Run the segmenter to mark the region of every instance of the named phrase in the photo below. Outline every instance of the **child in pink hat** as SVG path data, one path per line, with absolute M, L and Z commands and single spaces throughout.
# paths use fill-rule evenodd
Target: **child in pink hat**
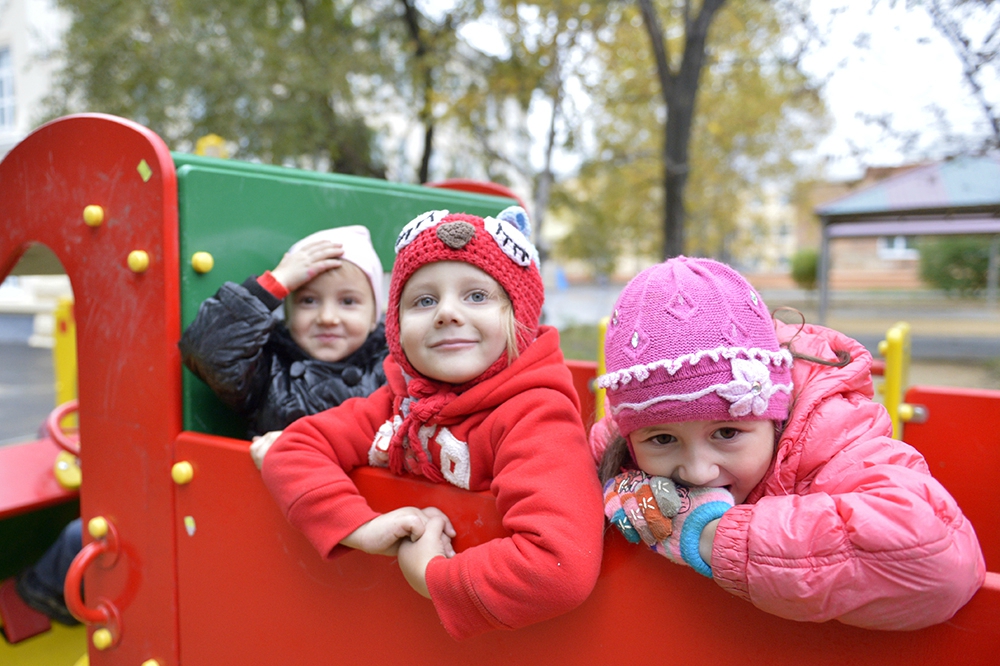
M 838 620 L 846 624 L 876 629 L 916 629 L 947 620 L 977 592 L 985 577 L 984 559 L 973 528 L 947 491 L 932 477 L 922 456 L 909 445 L 891 438 L 891 422 L 884 408 L 872 401 L 871 356 L 858 342 L 821 326 L 775 324 L 759 294 L 735 270 L 713 260 L 677 257 L 643 271 L 627 285 L 615 305 L 605 343 L 607 370 L 597 381 L 607 392 L 608 416 L 591 430 L 591 449 L 603 453 L 601 464 L 606 516 L 630 542 L 645 544 L 674 563 L 690 566 L 732 593 L 777 616 L 804 621 Z
M 600 489 L 581 419 L 579 401 L 560 350 L 557 330 L 539 324 L 544 293 L 527 218 L 522 209 L 513 206 L 492 219 L 433 210 L 409 222 L 398 237 L 385 321 L 390 354 L 384 365 L 388 384 L 370 396 L 304 419 L 287 428 L 264 460 L 263 479 L 283 512 L 325 558 L 345 547 L 398 558 L 401 572 L 415 591 L 430 598 L 445 630 L 457 640 L 495 629 L 516 629 L 569 611 L 584 601 L 595 585 L 600 566 L 603 534 Z M 347 474 L 362 465 L 386 467 L 397 475 L 412 475 L 470 490 L 492 492 L 510 534 L 456 553 L 450 543 L 455 531 L 447 517 L 437 508 L 405 507 L 383 514 L 373 511 Z

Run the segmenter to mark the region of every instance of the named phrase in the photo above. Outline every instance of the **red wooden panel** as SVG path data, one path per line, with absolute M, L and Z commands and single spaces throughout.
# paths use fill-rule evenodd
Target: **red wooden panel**
M 924 386 L 914 386 L 906 392 L 905 403 L 924 406 L 929 414 L 925 423 L 905 423 L 902 438 L 923 454 L 933 474 L 953 495 L 975 528 L 982 546 L 988 569 L 1000 572 L 1000 505 L 995 498 L 1000 484 L 1000 391 Z
M 584 422 L 588 429 L 593 422 L 595 411 L 595 396 L 593 388 L 593 381 L 596 377 L 596 362 L 588 361 L 566 360 L 566 364 L 572 373 L 574 387 L 578 393 L 581 405 L 581 412 Z
M 889 664 L 994 663 L 1000 640 L 1000 576 L 991 573 L 991 587 L 982 591 L 948 623 L 916 632 L 876 632 L 836 624 L 797 623 L 765 614 L 686 568 L 673 565 L 645 549 L 628 544 L 614 531 L 608 531 L 600 581 L 586 604 L 566 615 L 514 632 L 497 631 L 457 643 L 442 629 L 430 602 L 409 589 L 393 559 L 349 551 L 331 561 L 323 561 L 299 533 L 285 522 L 265 489 L 243 442 L 184 432 L 177 439 L 178 458 L 193 462 L 195 479 L 177 492 L 178 568 L 182 663 L 186 666 L 237 664 L 375 663 L 384 664 L 521 664 L 574 665 L 645 661 L 661 654 L 670 663 L 743 664 Z M 490 496 L 393 476 L 382 470 L 365 469 L 355 475 L 356 482 L 376 508 L 437 505 L 451 516 L 460 534 L 459 550 L 501 532 Z
M 69 501 L 77 497 L 78 492 L 64 489 L 57 482 L 53 473 L 55 459 L 61 449 L 48 438 L 24 443 L 0 447 L 0 520 L 12 516 Z
M 84 444 L 81 463 L 85 481 L 80 495 L 83 519 L 103 515 L 116 525 L 122 538 L 123 553 L 113 568 L 93 567 L 86 576 L 87 596 L 107 598 L 121 610 L 123 631 L 119 645 L 105 652 L 90 651 L 91 666 L 115 663 L 139 664 L 154 656 L 162 666 L 176 665 L 176 587 L 173 518 L 173 485 L 169 477 L 173 441 L 180 429 L 180 358 L 176 345 L 180 331 L 176 174 L 168 148 L 153 132 L 129 121 L 97 113 L 58 119 L 35 130 L 4 157 L 0 165 L 0 279 L 8 273 L 31 242 L 43 243 L 59 258 L 73 286 L 78 345 L 79 431 Z M 145 251 L 150 259 L 147 271 L 133 272 L 126 261 L 133 250 Z M 103 207 L 104 221 L 94 228 L 84 223 L 83 210 L 90 204 Z

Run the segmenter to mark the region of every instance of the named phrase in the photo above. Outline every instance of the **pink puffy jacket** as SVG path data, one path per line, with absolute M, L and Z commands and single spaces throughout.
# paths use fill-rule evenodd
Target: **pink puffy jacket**
M 852 361 L 840 369 L 796 358 L 793 369 L 794 393 L 792 415 L 782 435 L 772 468 L 744 503 L 725 513 L 718 527 L 711 562 L 715 580 L 726 589 L 770 613 L 795 620 L 820 621 L 835 619 L 850 625 L 878 629 L 916 629 L 947 620 L 974 595 L 985 579 L 985 563 L 975 532 L 949 493 L 933 478 L 923 457 L 909 445 L 891 438 L 891 422 L 884 408 L 872 401 L 871 356 L 859 343 L 833 330 L 807 324 L 797 336 L 798 327 L 779 325 L 778 334 L 782 343 L 794 337 L 791 350 L 832 361 L 837 349 L 850 352 Z

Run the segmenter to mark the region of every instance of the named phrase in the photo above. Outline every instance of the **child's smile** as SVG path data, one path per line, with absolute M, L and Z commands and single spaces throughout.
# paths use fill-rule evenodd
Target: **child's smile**
M 482 374 L 505 352 L 507 341 L 503 322 L 506 297 L 500 285 L 486 273 L 472 265 L 458 262 L 436 262 L 422 267 L 407 281 L 400 298 L 400 344 L 407 358 L 416 371 L 429 378 L 455 384 L 467 382 Z

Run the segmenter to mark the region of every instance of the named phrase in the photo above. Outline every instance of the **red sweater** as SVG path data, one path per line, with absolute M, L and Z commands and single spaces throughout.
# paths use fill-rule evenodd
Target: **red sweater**
M 583 603 L 595 585 L 601 562 L 603 515 L 601 494 L 580 416 L 578 399 L 558 345 L 558 331 L 543 326 L 537 340 L 506 370 L 464 392 L 443 408 L 429 425 L 438 426 L 427 445 L 434 464 L 440 467 L 442 442 L 451 461 L 445 474 L 454 485 L 493 492 L 504 525 L 512 535 L 470 548 L 449 559 L 436 558 L 427 566 L 426 581 L 436 610 L 447 631 L 455 638 L 464 638 L 497 628 L 515 629 L 565 613 Z M 384 363 L 389 383 L 367 398 L 352 399 L 335 408 L 298 421 L 284 431 L 264 460 L 263 479 L 290 522 L 302 531 L 323 556 L 328 558 L 342 539 L 376 515 L 346 474 L 355 467 L 367 464 L 378 429 L 393 419 L 393 398 L 406 392 L 401 370 L 390 358 Z

